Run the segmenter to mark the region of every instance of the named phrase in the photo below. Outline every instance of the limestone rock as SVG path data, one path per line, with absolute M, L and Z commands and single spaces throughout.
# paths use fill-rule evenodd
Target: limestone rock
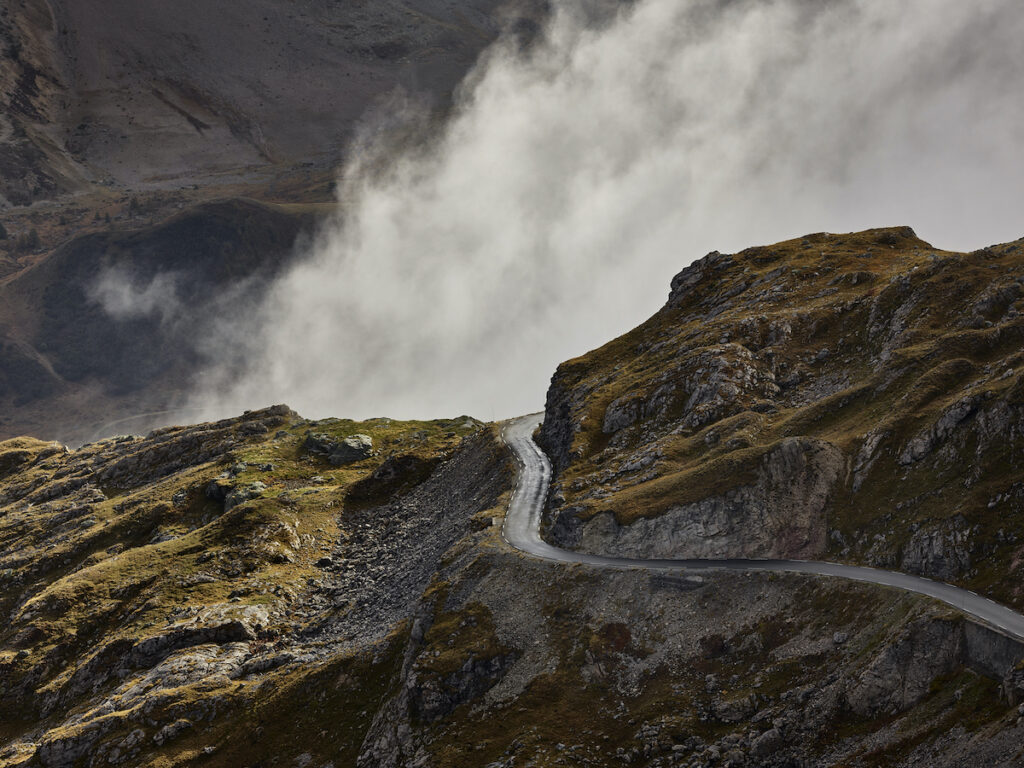
M 259 498 L 266 491 L 267 487 L 262 481 L 256 481 L 255 482 L 235 487 L 224 497 L 224 504 L 225 512 L 240 504 L 252 499 Z
M 334 466 L 341 466 L 363 460 L 373 454 L 373 445 L 371 437 L 364 434 L 357 434 L 345 438 L 335 445 L 328 455 L 328 461 Z

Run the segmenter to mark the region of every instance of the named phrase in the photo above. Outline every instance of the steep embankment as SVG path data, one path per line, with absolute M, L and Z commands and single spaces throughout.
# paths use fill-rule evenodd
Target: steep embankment
M 557 475 L 547 536 L 564 546 L 617 555 L 835 559 L 896 569 L 971 586 L 1019 608 L 1024 604 L 1018 573 L 1024 552 L 1024 388 L 1022 372 L 1024 245 L 1014 242 L 969 254 L 944 253 L 919 240 L 908 227 L 844 235 L 820 234 L 732 255 L 711 253 L 675 276 L 667 305 L 639 328 L 584 356 L 561 365 L 553 378 L 540 437 L 552 457 Z

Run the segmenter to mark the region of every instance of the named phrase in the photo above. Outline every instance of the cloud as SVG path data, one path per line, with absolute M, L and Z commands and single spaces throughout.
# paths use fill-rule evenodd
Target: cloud
M 1024 75 L 1024 10 L 1018 0 L 904 0 L 763 0 L 642 0 L 595 24 L 577 9 L 563 6 L 529 52 L 500 41 L 486 54 L 459 94 L 455 113 L 430 145 L 389 153 L 366 147 L 342 173 L 339 216 L 316 241 L 305 260 L 276 283 L 265 303 L 250 314 L 243 333 L 220 333 L 220 345 L 237 351 L 232 367 L 209 370 L 193 400 L 224 414 L 283 400 L 310 417 L 428 417 L 466 413 L 489 419 L 540 409 L 549 377 L 558 363 L 593 348 L 645 319 L 664 302 L 672 274 L 710 249 L 729 251 L 817 231 L 844 231 L 906 223 L 942 248 L 968 249 L 1024 235 L 1018 208 L 1024 193 Z
M 175 273 L 159 273 L 146 282 L 134 277 L 121 268 L 107 268 L 87 289 L 88 298 L 99 304 L 108 315 L 117 320 L 129 320 L 149 318 L 157 318 L 163 324 L 182 316 L 182 304 L 178 295 L 178 282 L 180 276 Z

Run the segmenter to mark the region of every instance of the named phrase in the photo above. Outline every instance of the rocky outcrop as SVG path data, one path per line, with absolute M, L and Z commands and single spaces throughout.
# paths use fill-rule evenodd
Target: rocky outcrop
M 672 278 L 669 295 L 666 307 L 678 307 L 682 306 L 695 287 L 712 276 L 717 272 L 724 270 L 733 264 L 733 258 L 718 251 L 712 251 L 703 257 L 694 261 Z
M 771 398 L 779 392 L 772 371 L 747 348 L 738 344 L 724 344 L 688 351 L 684 371 L 667 371 L 650 391 L 632 391 L 614 400 L 607 406 L 602 423 L 602 433 L 612 435 L 645 419 L 663 423 L 674 413 L 682 414 L 681 427 L 695 428 L 710 424 L 742 410 L 749 403 Z
M 324 433 L 308 432 L 305 444 L 310 453 L 324 457 L 333 466 L 341 466 L 363 460 L 372 455 L 373 451 L 373 445 L 372 438 L 363 434 L 356 434 L 337 440 Z
M 545 416 L 537 436 L 537 441 L 550 458 L 556 475 L 581 456 L 582 449 L 574 444 L 582 429 L 582 424 L 576 415 L 586 399 L 589 388 L 580 386 L 571 368 L 564 364 L 553 375 L 546 395 Z
M 885 645 L 863 673 L 853 683 L 846 692 L 846 699 L 851 711 L 863 716 L 902 712 L 915 704 L 927 694 L 932 683 L 937 677 L 950 673 L 962 663 L 964 651 L 963 623 L 958 621 L 923 620 L 909 626 L 890 644 Z
M 546 512 L 546 536 L 560 545 L 608 554 L 711 557 L 826 557 L 911 572 L 946 581 L 982 579 L 985 571 L 1015 572 L 1021 562 L 1010 546 L 1019 539 L 1004 518 L 1024 500 L 1020 458 L 1024 444 L 1024 370 L 1019 353 L 1024 337 L 1024 250 L 1018 241 L 963 255 L 938 252 L 905 227 L 841 235 L 818 234 L 730 255 L 714 252 L 682 269 L 673 279 L 667 304 L 640 326 L 594 351 L 562 364 L 552 379 L 539 441 L 551 459 L 554 477 Z M 771 453 L 772 479 L 751 463 L 789 441 L 836 447 L 802 463 Z M 1002 581 L 993 599 L 1019 602 L 1021 591 Z
M 902 629 L 896 637 L 887 639 L 882 648 L 863 671 L 848 686 L 845 693 L 846 703 L 853 712 L 865 717 L 903 712 L 915 705 L 931 692 L 937 680 L 965 665 L 1003 683 L 1004 694 L 1014 703 L 1017 667 L 1024 658 L 1024 642 L 972 620 L 928 618 L 917 621 Z
M 982 397 L 975 395 L 960 400 L 951 406 L 942 413 L 936 422 L 910 439 L 900 454 L 899 459 L 900 464 L 907 465 L 921 460 L 934 450 L 936 446 L 948 439 L 955 429 L 976 412 Z
M 630 557 L 725 558 L 811 558 L 819 556 L 826 548 L 826 509 L 845 464 L 842 453 L 827 442 L 805 438 L 791 438 L 783 441 L 767 453 L 759 466 L 755 482 L 688 504 L 672 506 L 656 517 L 619 525 L 611 512 L 604 512 L 585 522 L 579 521 L 572 512 L 565 512 L 550 530 L 550 538 L 559 545 L 589 552 Z
M 238 505 L 250 500 L 261 497 L 268 487 L 261 481 L 256 481 L 251 483 L 240 485 L 231 489 L 224 497 L 224 508 L 226 512 Z
M 930 525 L 917 529 L 903 548 L 900 564 L 900 570 L 947 582 L 956 580 L 968 572 L 972 564 L 972 530 L 963 516 L 959 515 L 944 523 Z
M 111 462 L 106 456 L 97 457 L 104 460 L 104 465 L 96 470 L 94 482 L 124 489 L 150 483 L 184 468 L 201 464 L 222 456 L 247 436 L 264 435 L 299 417 L 284 404 L 261 410 L 250 412 L 237 419 L 228 419 L 187 428 L 174 427 L 157 430 L 144 441 L 139 440 L 119 441 L 103 444 L 104 448 L 117 450 L 122 455 Z
M 429 723 L 448 715 L 458 707 L 475 699 L 491 688 L 498 682 L 515 659 L 514 655 L 499 655 L 484 659 L 469 657 L 460 669 L 442 678 L 421 676 L 414 682 L 410 681 L 410 707 L 413 715 Z
M 268 620 L 267 611 L 257 606 L 251 606 L 235 611 L 239 616 L 232 616 L 232 605 L 207 607 L 186 623 L 172 627 L 158 634 L 137 642 L 129 652 L 127 662 L 133 666 L 146 668 L 155 666 L 158 661 L 176 650 L 207 643 L 222 644 L 230 642 L 246 642 L 254 640 Z

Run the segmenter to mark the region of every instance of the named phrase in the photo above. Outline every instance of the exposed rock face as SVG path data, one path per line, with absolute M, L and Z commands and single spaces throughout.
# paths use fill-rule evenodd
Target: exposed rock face
M 904 547 L 900 563 L 900 569 L 907 572 L 917 574 L 944 581 L 953 581 L 968 572 L 972 564 L 972 532 L 962 516 L 957 516 L 945 524 L 923 528 L 915 532 Z
M 953 671 L 963 662 L 963 628 L 959 622 L 930 620 L 916 623 L 907 628 L 894 643 L 885 647 L 847 691 L 846 697 L 850 708 L 858 714 L 865 716 L 905 711 L 923 698 L 935 678 Z
M 981 399 L 978 395 L 959 400 L 942 413 L 935 423 L 925 430 L 911 438 L 901 452 L 899 458 L 899 464 L 907 465 L 921 460 L 934 450 L 936 446 L 947 440 L 958 426 L 977 411 Z
M 513 661 L 515 657 L 501 655 L 486 659 L 469 658 L 459 670 L 441 679 L 427 678 L 411 687 L 410 707 L 413 715 L 427 722 L 433 722 L 449 714 L 462 704 L 471 701 L 490 689 L 499 681 Z
M 586 551 L 630 557 L 729 558 L 815 558 L 826 548 L 826 508 L 844 466 L 844 459 L 840 451 L 824 441 L 802 438 L 788 438 L 767 453 L 761 463 L 754 483 L 734 488 L 722 495 L 671 508 L 656 518 L 642 519 L 625 526 L 619 525 L 611 513 L 604 512 L 584 523 L 577 523 L 574 531 L 566 531 L 571 522 L 552 530 L 552 538 L 560 534 L 557 543 Z

